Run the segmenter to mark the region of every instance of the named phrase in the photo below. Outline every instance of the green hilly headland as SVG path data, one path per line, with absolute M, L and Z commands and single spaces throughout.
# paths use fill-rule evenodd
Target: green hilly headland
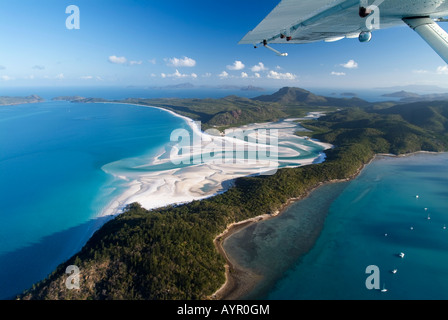
M 122 100 L 109 101 L 101 98 L 83 98 L 76 97 L 72 102 L 84 103 L 107 102 L 117 102 L 159 107 L 172 111 L 197 121 L 201 121 L 203 129 L 214 128 L 222 130 L 229 127 L 241 126 L 247 124 L 274 121 L 284 118 L 293 117 L 303 117 L 309 112 L 317 110 L 327 112 L 333 112 L 340 108 L 365 107 L 371 106 L 373 104 L 358 98 L 334 98 L 319 96 L 300 88 L 285 87 L 272 95 L 263 95 L 252 99 L 235 96 L 229 96 L 218 99 L 191 99 L 167 98 L 155 99 L 133 98 Z

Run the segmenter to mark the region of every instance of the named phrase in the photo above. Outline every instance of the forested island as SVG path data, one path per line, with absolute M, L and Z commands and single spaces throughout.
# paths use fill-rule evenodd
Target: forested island
M 37 95 L 29 95 L 31 96 L 21 97 L 1 96 L 0 97 L 0 106 L 16 105 L 25 104 L 44 102 L 44 99 Z
M 334 148 L 326 152 L 326 162 L 295 168 L 280 169 L 275 175 L 240 178 L 236 180 L 234 186 L 226 192 L 204 200 L 148 211 L 136 203 L 128 205 L 125 212 L 107 223 L 95 233 L 81 251 L 60 266 L 44 280 L 36 284 L 17 298 L 24 299 L 143 299 L 147 300 L 180 299 L 210 299 L 225 281 L 225 260 L 216 249 L 214 241 L 230 224 L 265 214 L 274 214 L 283 208 L 289 199 L 305 196 L 309 191 L 325 182 L 352 178 L 378 153 L 405 154 L 423 150 L 438 152 L 448 150 L 448 101 L 421 102 L 402 104 L 392 102 L 380 103 L 369 103 L 358 98 L 328 98 L 315 95 L 308 91 L 296 88 L 284 88 L 275 94 L 251 99 L 233 96 L 221 99 L 128 99 L 120 102 L 162 107 L 202 122 L 204 128 L 210 127 L 223 128 L 257 122 L 273 121 L 284 118 L 300 117 L 311 111 L 322 111 L 328 114 L 317 120 L 301 121 L 302 125 L 309 130 L 306 135 L 333 144 Z M 77 265 L 81 271 L 80 290 L 68 290 L 65 285 L 66 269 L 70 265 Z M 102 99 L 79 99 L 75 102 L 107 102 Z

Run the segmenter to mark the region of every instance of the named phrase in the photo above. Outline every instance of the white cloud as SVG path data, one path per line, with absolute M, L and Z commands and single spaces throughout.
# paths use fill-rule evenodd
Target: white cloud
M 165 59 L 165 62 L 166 60 L 168 66 L 173 67 L 192 67 L 196 66 L 196 61 L 193 59 L 186 57 L 180 58 L 182 59 L 176 58 L 175 57 L 173 58 Z
M 177 78 L 175 79 L 190 78 L 195 79 L 198 77 L 196 73 L 186 74 L 184 74 L 180 72 L 176 68 L 176 70 L 173 74 L 169 74 L 161 73 L 161 77 L 164 78 Z
M 148 62 L 154 65 L 156 64 L 156 60 L 154 57 L 153 59 L 149 59 Z
M 430 73 L 426 70 L 413 70 L 412 72 L 415 74 L 425 74 Z
M 4 75 L 0 77 L 2 78 L 1 79 L 4 81 L 8 81 L 13 80 L 13 78 L 9 76 L 5 75 Z
M 189 75 L 185 74 L 182 74 L 176 69 L 175 73 L 174 73 L 170 75 L 168 75 L 169 77 L 180 78 L 185 78 Z
M 337 72 L 333 71 L 332 73 L 331 71 L 331 75 L 338 76 L 344 76 L 347 74 L 343 72 Z
M 444 65 L 446 66 L 440 66 L 438 67 L 436 72 L 438 73 L 436 74 L 448 75 L 448 65 Z
M 291 73 L 281 73 L 274 71 L 271 70 L 268 74 L 267 77 L 271 79 L 282 80 L 294 80 L 298 77 L 297 76 Z
M 343 67 L 349 69 L 354 69 L 358 68 L 358 63 L 353 60 L 350 60 L 346 63 L 340 65 Z
M 254 73 L 255 78 L 261 78 L 261 75 L 258 73 Z
M 229 76 L 229 74 L 225 71 L 223 71 L 220 75 L 219 73 L 219 77 L 223 79 L 226 78 L 230 77 Z
M 130 66 L 135 65 L 140 65 L 144 62 L 140 60 L 141 61 L 137 61 L 133 60 L 131 61 L 129 61 L 129 65 L 132 65 Z
M 248 78 L 248 74 L 246 72 L 242 72 L 241 74 L 241 78 Z
M 63 73 L 61 73 L 57 75 L 56 74 L 55 79 L 61 80 L 65 78 L 65 77 Z
M 259 62 L 259 63 L 251 68 L 252 73 L 253 72 L 257 72 L 264 71 L 268 70 L 268 68 L 266 68 L 262 62 Z
M 95 76 L 88 75 L 84 76 L 81 76 L 80 79 L 85 80 L 89 80 L 104 81 L 100 76 Z
M 114 56 L 109 56 L 108 60 L 110 63 L 117 64 L 125 65 L 129 66 L 140 65 L 144 64 L 142 60 L 133 60 L 127 61 L 129 60 L 125 57 L 124 56 L 120 57 L 113 55 Z
M 212 75 L 212 74 L 208 72 L 204 74 L 203 73 L 202 77 L 207 78 L 211 77 Z
M 127 62 L 127 58 L 125 57 L 118 57 L 114 55 L 113 56 L 109 56 L 108 60 L 110 63 L 117 64 L 126 64 Z
M 39 70 L 44 70 L 45 68 L 45 66 L 40 65 L 36 65 L 32 67 L 32 69 Z
M 245 65 L 240 61 L 236 61 L 232 64 L 234 65 L 228 65 L 227 68 L 229 70 L 235 71 L 244 69 L 245 67 Z

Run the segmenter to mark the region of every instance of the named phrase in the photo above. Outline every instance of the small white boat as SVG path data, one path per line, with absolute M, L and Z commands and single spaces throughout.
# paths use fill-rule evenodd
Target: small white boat
M 396 274 L 398 270 L 397 269 L 393 269 L 391 272 L 394 274 Z
M 404 258 L 405 254 L 402 252 L 397 255 L 401 258 Z
M 381 289 L 381 292 L 384 293 L 388 291 L 385 286 L 386 285 L 383 285 L 383 289 Z
M 416 195 L 416 199 L 420 198 L 419 197 L 419 195 Z
M 447 229 L 446 225 L 444 225 L 443 228 L 445 231 Z
M 414 230 L 414 226 L 413 228 L 411 225 L 410 230 Z

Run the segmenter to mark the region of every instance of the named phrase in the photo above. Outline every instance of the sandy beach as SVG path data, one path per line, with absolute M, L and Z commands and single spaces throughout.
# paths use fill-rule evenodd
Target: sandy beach
M 289 206 L 308 197 L 312 192 L 325 185 L 349 181 L 358 177 L 365 168 L 376 159 L 383 157 L 390 157 L 394 158 L 407 157 L 419 154 L 432 154 L 437 155 L 437 152 L 420 151 L 404 155 L 384 154 L 377 154 L 372 157 L 369 162 L 360 167 L 353 175 L 345 179 L 322 182 L 309 190 L 301 197 L 291 199 L 281 207 L 281 209 L 272 215 L 265 215 L 256 217 L 243 221 L 229 225 L 226 230 L 215 238 L 214 243 L 218 251 L 226 259 L 226 281 L 221 288 L 212 295 L 209 299 L 224 300 L 237 300 L 246 297 L 265 277 L 261 274 L 257 274 L 252 270 L 241 266 L 232 256 L 227 253 L 223 247 L 225 240 L 253 225 L 257 223 L 281 216 Z M 316 222 L 309 240 L 300 245 L 304 253 L 308 252 L 312 247 L 319 234 L 325 220 L 325 214 L 323 215 L 313 215 L 312 219 Z M 302 230 L 306 234 L 309 230 Z
M 126 191 L 114 200 L 103 212 L 102 216 L 108 216 L 112 217 L 122 213 L 126 205 L 135 202 L 139 203 L 148 210 L 204 199 L 226 191 L 236 178 L 253 175 L 266 174 L 274 174 L 279 168 L 304 166 L 324 161 L 325 157 L 323 151 L 332 148 L 331 144 L 324 143 L 295 135 L 296 131 L 304 131 L 298 121 L 319 118 L 323 113 L 310 113 L 306 118 L 286 119 L 276 122 L 253 124 L 235 128 L 251 135 L 261 132 L 266 133 L 274 133 L 278 143 L 278 152 L 275 159 L 255 161 L 249 159 L 237 157 L 228 162 L 224 161 L 207 161 L 196 164 L 192 163 L 178 166 L 172 164 L 172 153 L 178 154 L 180 148 L 174 144 L 168 145 L 156 155 L 134 165 L 133 159 L 126 159 L 103 166 L 102 170 L 126 184 Z M 262 276 L 241 267 L 227 255 L 222 245 L 226 238 L 254 223 L 274 217 L 279 214 L 292 203 L 301 199 L 292 199 L 273 215 L 263 215 L 229 225 L 214 241 L 216 249 L 226 260 L 226 281 L 223 285 L 210 299 L 236 299 L 245 295 L 258 283 L 262 280 Z M 185 120 L 196 140 L 200 142 L 192 147 L 190 157 L 201 159 L 203 155 L 211 150 L 218 150 L 224 146 L 223 153 L 240 148 L 250 149 L 254 144 L 253 140 L 246 141 L 236 138 L 234 134 L 226 135 L 213 135 L 214 132 L 202 132 L 198 124 L 191 119 L 162 108 L 158 108 L 181 118 Z M 164 170 L 156 170 L 160 167 L 169 168 Z M 149 106 L 134 105 L 141 107 Z M 176 160 L 186 160 L 181 158 Z
M 242 266 L 230 255 L 226 252 L 223 246 L 225 240 L 253 225 L 257 223 L 281 216 L 289 206 L 310 196 L 314 191 L 323 186 L 336 183 L 345 182 L 355 179 L 361 173 L 365 167 L 377 158 L 377 156 L 395 156 L 393 155 L 376 155 L 366 164 L 362 166 L 351 176 L 345 179 L 339 179 L 322 182 L 310 189 L 301 197 L 289 199 L 278 211 L 271 215 L 264 215 L 245 220 L 240 222 L 229 225 L 224 232 L 217 236 L 214 241 L 215 246 L 220 254 L 225 258 L 226 262 L 225 268 L 226 276 L 226 282 L 209 298 L 216 300 L 237 300 L 246 297 L 261 282 L 266 278 L 262 274 L 258 274 L 252 270 Z M 311 230 L 302 230 L 308 239 L 300 246 L 304 254 L 312 248 L 319 235 L 324 223 L 326 214 L 323 213 L 313 216 L 314 226 Z
M 193 139 L 200 142 L 192 146 L 190 156 L 194 159 L 205 159 L 205 155 L 209 161 L 176 165 L 172 163 L 173 158 L 172 153 L 177 154 L 180 148 L 173 143 L 161 150 L 157 156 L 146 159 L 143 164 L 135 165 L 132 159 L 124 159 L 118 162 L 105 165 L 101 169 L 126 185 L 126 191 L 118 197 L 103 211 L 102 216 L 113 216 L 121 213 L 127 204 L 138 202 L 145 208 L 149 210 L 172 205 L 177 205 L 207 198 L 225 191 L 231 186 L 234 179 L 246 176 L 262 174 L 273 174 L 280 167 L 302 166 L 322 161 L 322 154 L 313 153 L 313 149 L 320 148 L 322 151 L 333 147 L 331 145 L 316 141 L 311 141 L 294 134 L 301 128 L 294 118 L 277 122 L 247 125 L 236 129 L 251 134 L 262 132 L 274 132 L 278 141 L 278 153 L 276 157 L 259 160 L 253 160 L 236 156 L 228 161 L 217 158 L 209 158 L 210 150 L 215 151 L 234 153 L 236 149 L 254 150 L 254 141 L 246 141 L 233 137 L 234 132 L 229 135 L 212 135 L 207 132 L 202 132 L 197 123 L 190 119 L 165 109 L 158 108 L 184 119 L 190 128 Z M 319 117 L 321 114 L 312 114 L 307 119 Z M 183 161 L 187 158 L 180 156 L 174 160 Z M 157 168 L 166 168 L 161 171 Z M 266 146 L 267 151 L 271 146 Z

